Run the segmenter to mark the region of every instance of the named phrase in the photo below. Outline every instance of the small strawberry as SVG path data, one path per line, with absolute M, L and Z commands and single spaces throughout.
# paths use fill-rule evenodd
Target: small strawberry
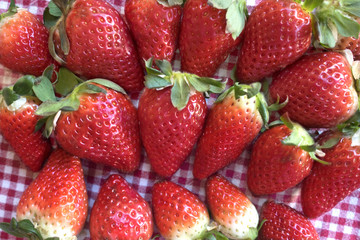
M 301 199 L 303 211 L 306 216 L 311 218 L 315 218 L 320 216 L 326 212 L 330 211 L 335 205 L 341 201 L 352 192 L 360 187 L 360 159 L 359 132 L 355 133 L 354 137 L 348 136 L 347 132 L 343 133 L 329 130 L 323 133 L 320 137 L 319 143 L 328 142 L 332 140 L 336 140 L 336 143 L 332 148 L 324 149 L 325 155 L 322 159 L 330 164 L 326 165 L 315 163 L 312 172 L 303 182 L 301 193 Z
M 202 92 L 210 91 L 219 93 L 224 89 L 225 84 L 210 78 L 202 78 L 192 74 L 176 72 L 172 71 L 170 62 L 157 60 L 155 62 L 161 71 L 151 68 L 152 64 L 152 60 L 146 62 L 148 73 L 145 84 L 147 88 L 141 96 L 139 102 L 138 112 L 140 124 L 140 132 L 143 144 L 152 167 L 155 172 L 162 176 L 168 177 L 175 173 L 190 153 L 197 140 L 200 135 L 205 121 L 205 117 L 207 110 L 207 106 Z
M 231 1 L 213 0 L 187 0 L 184 5 L 182 22 L 179 42 L 180 46 L 181 62 L 181 67 L 183 71 L 188 72 L 202 76 L 206 76 L 210 77 L 214 75 L 219 66 L 223 63 L 230 53 L 240 42 L 240 36 L 245 24 L 247 16 L 246 1 L 242 0 Z
M 264 221 L 264 223 L 259 232 L 258 240 L 282 240 L 286 239 L 299 240 L 318 240 L 320 239 L 314 227 L 311 222 L 300 213 L 294 209 L 284 204 L 276 203 L 272 201 L 268 201 L 264 203 L 260 217 L 260 219 Z
M 0 63 L 13 71 L 19 72 L 23 74 L 28 74 L 36 76 L 40 76 L 48 66 L 55 62 L 50 55 L 48 48 L 48 41 L 49 35 L 48 31 L 35 15 L 24 9 L 16 8 L 14 0 L 11 0 L 8 11 L 0 15 Z
M 125 15 L 131 31 L 136 43 L 140 58 L 143 59 L 148 59 L 152 57 L 156 59 L 172 61 L 174 57 L 180 28 L 180 23 L 182 11 L 182 1 L 145 0 L 128 0 L 125 4 Z
M 49 12 L 55 12 L 61 10 L 65 16 L 59 18 L 58 22 L 50 29 L 50 51 L 53 57 L 61 64 L 65 66 L 75 73 L 90 79 L 98 77 L 108 79 L 122 86 L 125 90 L 130 92 L 139 91 L 143 88 L 143 71 L 132 39 L 129 31 L 124 21 L 117 10 L 107 2 L 103 0 L 83 0 L 69 1 L 55 0 L 49 6 Z M 61 52 L 56 53 L 55 48 L 59 43 L 53 42 L 53 39 L 61 39 Z M 60 38 L 57 38 L 55 34 L 58 31 Z M 63 59 L 58 56 L 65 56 Z
M 241 190 L 220 175 L 214 175 L 207 180 L 206 187 L 206 198 L 212 217 L 218 225 L 217 229 L 230 239 L 255 239 L 257 236 L 257 230 L 256 228 L 258 224 L 259 218 L 257 211 L 255 207 Z
M 57 143 L 66 151 L 78 157 L 88 159 L 95 162 L 111 166 L 123 172 L 132 172 L 138 168 L 140 160 L 140 142 L 137 112 L 135 108 L 123 89 L 114 83 L 103 79 L 95 79 L 84 82 L 71 73 L 63 75 L 67 78 L 62 78 L 63 69 L 60 69 L 58 82 L 56 86 L 56 90 L 64 95 L 68 93 L 66 97 L 58 101 L 47 102 L 40 106 L 36 113 L 46 118 L 46 127 L 45 135 L 49 136 L 54 127 L 55 136 Z M 70 94 L 67 83 L 73 83 L 72 80 L 80 82 Z
M 106 239 L 139 240 L 137 239 L 148 240 L 151 238 L 153 231 L 153 226 L 152 213 L 149 205 L 120 175 L 111 175 L 102 186 L 92 209 L 90 219 L 90 235 L 93 240 Z
M 298 124 L 292 122 L 284 116 L 281 118 L 285 125 L 279 125 L 265 131 L 256 141 L 253 147 L 250 161 L 247 172 L 247 180 L 248 186 L 251 192 L 256 195 L 261 195 L 270 194 L 283 191 L 296 185 L 302 181 L 305 177 L 309 175 L 313 164 L 312 158 L 323 163 L 325 163 L 318 159 L 315 155 L 316 150 L 314 141 L 305 129 Z
M 70 155 L 59 148 L 53 152 L 44 168 L 36 178 L 24 192 L 17 207 L 17 218 L 18 222 L 14 219 L 10 223 L 1 223 L 0 228 L 3 230 L 18 237 L 26 237 L 30 239 L 43 239 L 47 238 L 65 240 L 76 239 L 76 235 L 80 233 L 85 223 L 88 209 L 88 200 L 81 162 L 79 158 Z
M 288 113 L 291 119 L 306 127 L 333 127 L 347 120 L 354 114 L 358 107 L 358 96 L 354 86 L 354 81 L 349 63 L 341 54 L 334 52 L 325 52 L 304 56 L 298 61 L 284 69 L 273 77 L 273 81 L 270 86 L 270 94 L 272 99 L 280 98 L 282 100 L 288 98 L 289 102 L 285 107 L 280 110 L 280 113 Z

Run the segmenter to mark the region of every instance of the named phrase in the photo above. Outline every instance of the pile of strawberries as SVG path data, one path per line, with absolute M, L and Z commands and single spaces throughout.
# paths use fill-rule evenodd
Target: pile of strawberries
M 143 146 L 154 173 L 165 179 L 153 185 L 151 206 L 118 174 L 111 175 L 102 186 L 90 213 L 90 239 L 152 239 L 155 224 L 161 236 L 168 240 L 177 239 L 320 239 L 308 218 L 316 218 L 330 210 L 353 191 L 360 188 L 360 117 L 358 96 L 360 75 L 360 5 L 354 0 L 295 1 L 291 0 L 264 0 L 255 7 L 249 17 L 245 0 L 126 0 L 124 17 L 105 0 L 51 0 L 44 12 L 43 22 L 26 10 L 18 8 L 12 0 L 8 11 L 0 15 L 0 64 L 24 75 L 12 86 L 4 87 L 0 93 L 0 132 L 28 168 L 40 173 L 23 194 L 17 207 L 16 219 L 0 224 L 1 229 L 20 238 L 74 240 L 83 228 L 88 215 L 88 197 L 80 158 L 111 167 L 129 175 L 139 168 Z M 302 183 L 301 196 L 303 214 L 284 204 L 266 201 L 259 216 L 255 207 L 239 188 L 216 172 L 237 160 L 248 146 L 252 146 L 247 172 L 247 187 L 256 196 L 278 193 Z M 193 169 L 193 178 L 206 179 L 206 206 L 195 194 L 168 180 L 184 163 L 196 144 L 196 151 Z M 239 45 L 240 51 L 230 81 L 211 78 L 229 55 Z M 181 71 L 174 71 L 171 64 L 178 46 L 181 58 Z M 206 98 L 210 93 L 219 97 L 209 110 Z M 128 94 L 140 94 L 138 108 L 134 106 Z M 53 150 L 49 140 L 52 135 L 58 147 Z

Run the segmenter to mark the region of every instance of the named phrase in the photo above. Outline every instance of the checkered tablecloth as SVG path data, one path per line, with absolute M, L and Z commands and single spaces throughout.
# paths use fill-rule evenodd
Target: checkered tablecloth
M 15 216 L 17 204 L 23 192 L 36 176 L 37 174 L 29 171 L 0 134 L 0 222 L 8 221 Z M 360 238 L 360 190 L 357 190 L 340 203 L 331 211 L 312 221 L 319 235 L 322 240 L 329 239 L 355 240 Z M 298 186 L 283 192 L 264 197 L 256 197 L 251 194 L 247 187 L 246 180 L 246 172 L 249 159 L 249 148 L 237 161 L 219 172 L 228 178 L 231 182 L 240 187 L 251 200 L 259 210 L 264 202 L 268 199 L 273 199 L 279 202 L 283 202 L 300 211 L 301 211 L 300 197 L 300 187 Z M 140 168 L 132 174 L 121 174 L 149 203 L 151 199 L 151 189 L 154 183 L 162 179 L 151 171 L 149 162 L 144 151 Z M 117 173 L 117 171 L 108 167 L 84 160 L 82 161 L 89 198 L 90 211 L 95 200 L 100 187 L 110 174 Z M 179 171 L 172 176 L 170 180 L 188 189 L 199 196 L 201 200 L 205 201 L 205 192 L 204 188 L 205 182 L 194 179 L 192 175 L 192 170 L 194 158 L 194 151 L 184 163 Z M 27 8 L 33 13 L 41 16 L 47 2 L 44 0 L 16 0 L 16 4 L 20 7 Z M 236 49 L 221 66 L 216 74 L 216 77 L 223 78 L 228 78 L 237 58 L 238 49 Z M 0 88 L 12 84 L 20 75 L 11 72 L 0 65 Z M 125 0 L 109 0 L 119 10 L 122 15 L 124 14 L 124 4 Z M 79 240 L 89 239 L 89 225 L 87 220 L 85 228 L 79 236 Z M 8 7 L 10 0 L 0 0 L 0 12 L 5 11 Z M 173 67 L 178 70 L 180 66 L 180 59 L 178 51 Z M 0 239 L 17 239 L 1 231 L 0 234 Z M 254 6 L 258 0 L 248 0 L 248 6 Z M 138 96 L 131 96 L 136 107 Z M 214 100 L 214 96 L 208 100 L 209 107 Z

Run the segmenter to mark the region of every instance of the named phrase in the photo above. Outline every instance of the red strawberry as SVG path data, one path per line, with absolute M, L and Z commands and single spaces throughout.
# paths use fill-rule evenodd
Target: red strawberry
M 248 186 L 252 193 L 256 195 L 261 195 L 270 194 L 283 191 L 296 185 L 302 181 L 310 172 L 313 165 L 312 157 L 315 158 L 314 152 L 307 152 L 305 149 L 314 145 L 314 142 L 310 135 L 298 124 L 289 122 L 284 118 L 282 118 L 286 125 L 281 125 L 271 128 L 263 133 L 256 141 L 253 147 L 250 161 L 247 173 L 247 180 Z
M 111 80 L 120 85 L 127 91 L 140 91 L 143 87 L 143 71 L 133 42 L 129 31 L 125 23 L 117 10 L 104 0 L 78 0 L 70 2 L 74 4 L 64 9 L 67 18 L 61 18 L 57 24 L 59 29 L 60 37 L 65 40 L 62 49 L 63 53 L 59 53 L 59 55 L 66 55 L 65 59 L 60 59 L 55 53 L 54 48 L 50 49 L 52 54 L 58 62 L 66 66 L 72 71 L 87 78 L 103 78 Z M 59 1 L 54 1 L 55 4 L 62 5 Z M 49 34 L 53 37 L 54 31 Z M 64 24 L 66 29 L 61 29 Z
M 186 189 L 176 184 L 169 181 L 162 181 L 164 182 L 159 182 L 154 185 L 152 191 L 152 203 L 155 221 L 161 235 L 166 239 L 172 240 L 179 239 L 190 239 L 188 240 L 202 239 L 201 237 L 206 231 L 210 220 L 209 217 L 208 212 L 204 204 L 192 193 Z
M 264 0 L 256 6 L 250 16 L 244 32 L 244 39 L 237 64 L 237 77 L 241 82 L 248 83 L 259 81 L 263 78 L 271 75 L 282 68 L 296 60 L 306 52 L 310 45 L 312 33 L 310 13 L 302 8 L 301 5 L 291 0 Z
M 284 204 L 279 204 L 272 201 L 268 201 L 263 205 L 261 214 L 260 219 L 265 221 L 262 227 L 259 232 L 258 240 L 282 240 L 286 239 L 299 240 L 319 240 L 319 237 L 314 227 L 311 222 L 300 213 L 294 209 Z
M 352 192 L 360 187 L 360 148 L 358 144 L 352 141 L 351 137 L 344 135 L 339 132 L 328 131 L 323 133 L 319 141 L 321 144 L 331 139 L 337 139 L 338 143 L 330 149 L 324 149 L 325 155 L 322 159 L 331 165 L 326 165 L 315 163 L 312 172 L 303 182 L 301 196 L 303 212 L 307 216 L 311 218 L 315 218 L 330 210 Z
M 218 223 L 218 230 L 231 239 L 255 239 L 257 235 L 257 230 L 256 228 L 258 224 L 259 218 L 257 211 L 255 207 L 241 190 L 220 175 L 216 175 L 208 178 L 206 185 L 206 196 L 208 205 L 213 219 Z
M 221 95 L 215 103 L 208 116 L 204 131 L 200 139 L 196 150 L 196 154 L 193 171 L 194 177 L 201 179 L 205 178 L 234 161 L 253 140 L 257 136 L 263 125 L 264 120 L 266 124 L 268 120 L 267 105 L 263 95 L 259 91 L 262 85 L 256 84 L 252 86 L 246 85 L 241 85 L 237 83 Z
M 305 56 L 296 62 L 274 76 L 273 81 L 270 86 L 270 94 L 273 99 L 280 97 L 280 100 L 289 99 L 288 103 L 284 108 L 280 110 L 280 113 L 288 113 L 291 119 L 306 127 L 332 127 L 347 120 L 354 114 L 358 107 L 358 96 L 355 88 L 350 66 L 347 61 L 341 54 L 333 52 L 324 52 Z
M 17 207 L 17 217 L 18 223 L 4 228 L 3 226 L 9 224 L 1 224 L 2 230 L 10 229 L 23 235 L 15 235 L 19 237 L 27 237 L 30 239 L 45 239 L 49 237 L 57 237 L 60 239 L 76 239 L 76 235 L 80 233 L 85 223 L 88 207 L 88 200 L 82 167 L 79 158 L 70 155 L 60 149 L 53 152 L 44 168 L 37 177 L 24 192 Z M 33 235 L 40 235 L 44 238 L 37 238 Z M 11 223 L 16 222 L 14 218 Z M 35 230 L 33 224 L 35 225 Z
M 179 34 L 182 9 L 179 5 L 182 3 L 173 3 L 176 5 L 172 5 L 159 1 L 161 0 L 128 0 L 125 4 L 125 13 L 126 19 L 129 24 L 132 34 L 136 42 L 137 48 L 141 59 L 148 59 L 152 57 L 156 59 L 162 59 L 170 61 L 173 59 L 177 45 L 177 39 Z
M 137 111 L 130 100 L 119 86 L 112 82 L 99 79 L 94 79 L 79 84 L 68 96 L 57 102 L 49 104 L 44 104 L 37 110 L 36 114 L 48 117 L 50 129 L 54 126 L 50 122 L 55 121 L 55 137 L 59 145 L 66 151 L 81 158 L 89 159 L 89 160 L 111 166 L 123 172 L 132 172 L 138 168 L 140 160 L 140 150 L 141 152 Z M 66 80 L 70 80 L 68 74 Z M 59 81 L 64 80 L 59 77 Z
M 147 240 L 151 238 L 153 231 L 153 223 L 151 210 L 149 204 L 119 175 L 111 175 L 102 186 L 92 209 L 90 219 L 90 235 L 92 240 L 105 239 L 117 239 L 136 240 L 140 239 Z
M 221 63 L 223 63 L 230 53 L 240 41 L 240 35 L 245 24 L 247 14 L 246 5 L 246 1 L 241 0 L 233 1 L 209 0 L 187 0 L 184 6 L 179 45 L 180 43 L 181 65 L 182 70 L 188 72 L 202 76 L 213 76 Z
M 175 173 L 188 156 L 201 133 L 205 119 L 207 108 L 204 96 L 199 92 L 210 91 L 219 92 L 223 90 L 224 84 L 208 78 L 200 78 L 195 75 L 172 72 L 170 63 L 166 61 L 155 61 L 159 67 L 164 73 L 149 67 L 152 66 L 152 61 L 147 61 L 147 69 L 149 73 L 146 77 L 146 86 L 149 88 L 159 88 L 157 89 L 146 89 L 140 98 L 138 111 L 140 123 L 140 132 L 143 144 L 152 167 L 155 172 L 164 177 L 168 177 Z
M 14 0 L 11 0 L 10 6 L 8 12 L 1 14 L 0 17 L 1 22 L 0 25 L 0 63 L 11 70 L 25 74 L 29 74 L 37 76 L 40 76 L 47 66 L 55 62 L 50 55 L 48 48 L 48 40 L 49 36 L 48 31 L 35 15 L 24 9 L 20 9 L 15 6 Z

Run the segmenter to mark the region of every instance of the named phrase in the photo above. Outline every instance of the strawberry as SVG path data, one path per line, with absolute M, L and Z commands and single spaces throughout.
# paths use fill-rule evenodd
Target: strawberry
M 263 204 L 261 215 L 260 219 L 265 221 L 262 227 L 259 232 L 258 240 L 281 240 L 285 239 L 300 240 L 318 240 L 320 239 L 314 227 L 311 222 L 300 213 L 294 209 L 284 204 L 276 203 L 272 201 L 268 201 Z
M 59 63 L 65 66 L 75 73 L 90 79 L 98 77 L 108 79 L 122 86 L 125 90 L 130 92 L 139 91 L 143 88 L 143 71 L 133 42 L 129 31 L 124 21 L 117 10 L 104 0 L 83 0 L 69 1 L 71 5 L 64 4 L 62 0 L 54 0 L 53 4 L 49 5 L 50 10 L 57 7 L 63 11 L 65 17 L 60 17 L 56 25 L 51 28 L 50 35 L 50 52 Z M 56 53 L 54 46 L 60 43 L 53 43 L 52 39 L 60 39 L 62 52 Z M 60 38 L 53 37 L 58 30 Z M 58 56 L 65 56 L 64 60 Z
M 352 192 L 360 187 L 360 149 L 358 139 L 355 141 L 349 136 L 338 131 L 332 131 L 331 130 L 323 133 L 320 137 L 319 143 L 323 143 L 335 139 L 336 143 L 332 148 L 324 149 L 325 155 L 322 159 L 331 164 L 325 165 L 315 163 L 312 172 L 303 182 L 301 193 L 301 201 L 304 214 L 308 217 L 313 218 L 319 217 L 326 212 L 330 211 L 335 205 L 341 201 Z
M 223 177 L 219 175 L 214 175 L 207 180 L 206 187 L 206 198 L 212 217 L 218 225 L 218 230 L 231 239 L 255 239 L 257 236 L 257 230 L 256 228 L 258 224 L 259 218 L 257 211 L 255 207 L 241 190 Z
M 246 1 L 242 0 L 231 1 L 213 0 L 187 0 L 184 5 L 182 22 L 179 42 L 181 58 L 181 70 L 202 76 L 213 76 L 218 68 L 225 60 L 233 49 L 240 43 L 240 36 L 245 24 L 247 16 Z
M 309 175 L 313 164 L 312 158 L 324 163 L 315 156 L 314 141 L 308 133 L 298 124 L 292 122 L 283 115 L 282 119 L 285 124 L 276 126 L 265 131 L 256 141 L 253 147 L 250 161 L 247 172 L 247 180 L 248 186 L 251 192 L 256 195 L 261 195 L 270 194 L 283 191 L 296 185 L 302 181 L 305 177 Z
M 207 108 L 204 96 L 201 92 L 210 91 L 219 93 L 224 89 L 225 84 L 209 78 L 202 78 L 188 73 L 172 72 L 170 62 L 157 60 L 155 62 L 161 71 L 151 68 L 152 64 L 152 60 L 148 60 L 146 64 L 148 73 L 145 84 L 147 88 L 141 96 L 139 102 L 138 112 L 140 124 L 140 132 L 143 144 L 152 167 L 155 172 L 161 176 L 168 177 L 175 173 L 188 156 L 201 133 L 205 119 Z
M 95 79 L 84 82 L 71 73 L 63 75 L 67 78 L 62 78 L 63 69 L 60 69 L 58 82 L 56 87 L 57 91 L 63 94 L 67 93 L 68 84 L 77 79 L 80 83 L 66 97 L 54 102 L 48 102 L 40 106 L 36 114 L 43 116 L 46 120 L 46 131 L 45 133 L 48 137 L 54 127 L 55 136 L 57 143 L 66 151 L 78 157 L 88 159 L 95 162 L 111 166 L 123 172 L 132 172 L 138 168 L 140 160 L 140 142 L 138 120 L 137 113 L 135 108 L 123 89 L 114 83 L 103 79 Z
M 48 31 L 35 15 L 24 9 L 16 8 L 14 0 L 11 0 L 8 11 L 0 15 L 0 63 L 13 71 L 19 72 L 23 74 L 28 74 L 38 76 L 42 75 L 42 72 L 51 64 L 55 62 L 50 55 L 48 48 L 48 39 L 49 35 Z
M 350 66 L 346 59 L 341 54 L 334 52 L 325 52 L 305 56 L 295 63 L 289 66 L 274 76 L 269 90 L 272 99 L 277 99 L 278 97 L 282 100 L 288 98 L 289 102 L 285 107 L 280 110 L 280 113 L 288 113 L 291 119 L 306 127 L 333 127 L 347 120 L 354 114 L 358 107 L 358 96 L 355 88 Z
M 215 172 L 236 160 L 239 155 L 244 151 L 245 147 L 249 145 L 258 134 L 264 124 L 267 124 L 269 116 L 267 108 L 268 107 L 263 94 L 259 92 L 262 84 L 245 85 L 236 83 L 236 84 L 223 93 L 216 101 L 211 110 L 207 119 L 204 131 L 199 141 L 196 151 L 193 172 L 194 177 L 201 179 L 206 178 Z
M 128 0 L 125 4 L 125 15 L 131 31 L 136 43 L 139 54 L 141 59 L 148 59 L 152 57 L 162 60 L 163 59 L 170 61 L 174 58 L 180 27 L 180 23 L 182 11 L 181 5 L 183 1 L 172 2 L 174 1 L 148 0 Z
M 88 205 L 88 200 L 84 178 L 82 166 L 79 158 L 70 155 L 59 148 L 53 152 L 44 168 L 36 178 L 24 192 L 17 207 L 17 211 L 16 215 L 19 222 L 13 219 L 10 224 L 2 223 L 0 226 L 4 231 L 19 237 L 27 237 L 30 239 L 40 239 L 52 237 L 57 237 L 61 240 L 70 239 L 76 239 L 76 235 L 78 235 L 84 226 L 87 215 Z
M 136 240 L 140 239 L 147 240 L 151 238 L 153 231 L 153 226 L 152 213 L 149 205 L 120 175 L 111 175 L 102 186 L 92 209 L 90 219 L 90 235 L 92 240 L 105 239 L 111 239 Z

